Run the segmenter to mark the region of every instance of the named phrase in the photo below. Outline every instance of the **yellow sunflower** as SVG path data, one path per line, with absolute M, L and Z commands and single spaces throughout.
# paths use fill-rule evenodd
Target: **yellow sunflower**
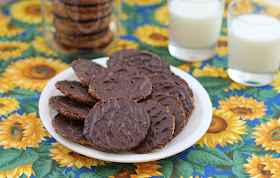
M 227 71 L 220 67 L 211 66 L 207 64 L 203 69 L 196 69 L 193 71 L 193 75 L 196 77 L 207 76 L 221 78 L 225 80 L 231 80 L 229 76 L 228 75 Z M 232 90 L 237 89 L 237 90 L 244 89 L 247 87 L 243 85 L 235 82 L 231 81 L 231 83 L 229 87 L 225 89 L 223 89 L 227 92 L 228 90 Z
M 29 164 L 20 166 L 19 166 L 11 170 L 5 171 L 0 171 L 0 177 L 3 178 L 7 177 L 8 178 L 12 178 L 19 177 L 23 174 L 25 174 L 27 178 L 31 177 L 32 173 L 34 176 L 34 172 L 32 168 L 32 163 Z
M 58 56 L 57 55 L 57 53 L 48 47 L 46 43 L 44 38 L 41 36 L 36 36 L 34 40 L 31 43 L 33 47 L 35 50 L 45 54 L 46 55 Z
M 44 128 L 39 118 L 36 118 L 36 114 L 35 113 L 31 113 L 27 115 L 24 113 L 22 116 L 17 113 L 16 113 L 12 115 L 7 119 L 3 119 L 3 122 L 0 123 L 0 145 L 3 145 L 4 149 L 12 148 L 21 149 L 26 149 L 26 147 L 39 147 L 38 143 L 44 140 L 44 136 L 49 136 L 49 134 Z
M 191 65 L 192 66 L 195 67 L 199 67 L 203 64 L 200 60 L 199 62 L 186 62 L 183 64 L 179 66 L 178 67 L 178 68 L 183 70 L 187 72 L 191 71 L 190 70 Z
M 105 165 L 105 162 L 101 160 L 96 159 L 87 157 L 73 151 L 59 143 L 52 143 L 52 147 L 53 146 L 58 148 L 50 149 L 49 151 L 51 152 L 50 156 L 53 156 L 52 159 L 55 160 L 60 163 L 60 167 L 64 167 L 64 166 L 68 167 L 72 167 L 74 165 L 78 167 L 78 168 L 82 168 L 84 166 L 90 169 L 91 169 L 91 166 Z
M 129 176 L 132 178 L 148 178 L 152 176 L 163 176 L 163 174 L 158 171 L 157 170 L 163 166 L 158 165 L 158 162 L 154 161 L 150 162 L 138 163 L 136 163 L 133 165 L 137 167 L 135 171 L 136 171 L 136 174 L 133 174 Z
M 117 42 L 119 43 L 115 46 L 117 47 L 115 47 L 108 52 L 107 54 L 110 55 L 116 51 L 124 49 L 137 49 L 139 45 L 139 44 L 133 41 L 126 40 L 122 39 L 121 39 Z
M 272 156 L 267 156 L 267 155 L 264 157 L 258 156 L 253 153 L 252 158 L 247 158 L 248 164 L 244 164 L 244 166 L 243 166 L 250 175 L 251 177 L 266 178 L 279 178 L 280 174 L 278 169 L 276 168 L 279 168 L 279 159 L 272 158 Z
M 168 25 L 168 10 L 167 5 L 165 5 L 159 8 L 155 11 L 155 19 L 159 22 L 164 25 Z
M 204 66 L 203 69 L 195 69 L 193 72 L 193 76 L 198 77 L 205 76 L 218 77 L 223 78 L 227 78 L 228 76 L 227 72 L 221 67 L 219 67 L 211 66 L 207 64 L 207 65 Z
M 228 51 L 227 43 L 228 39 L 227 36 L 220 36 L 218 42 L 217 49 L 216 47 L 216 52 L 219 56 L 223 56 L 227 55 Z
M 273 88 L 275 91 L 276 89 L 279 94 L 280 92 L 280 72 L 278 72 L 276 78 L 270 85 L 274 86 Z
M 24 29 L 16 27 L 11 23 L 10 22 L 10 18 L 2 18 L 4 19 L 0 19 L 0 27 L 1 25 L 0 32 L 0 37 L 9 37 L 14 36 L 18 34 L 20 34 L 24 32 Z
M 37 0 L 30 0 L 26 1 L 19 1 L 13 4 L 10 9 L 11 16 L 15 19 L 22 22 L 30 24 L 37 24 L 41 23 L 42 19 L 41 10 L 41 1 Z M 51 11 L 52 13 L 51 7 L 52 7 L 50 2 L 46 1 L 45 5 L 46 17 L 47 22 L 51 22 L 53 17 Z
M 5 93 L 9 91 L 10 90 L 12 90 L 16 87 L 12 84 L 14 83 L 9 82 L 11 81 L 5 77 L 1 77 L 3 78 L 0 78 L 0 93 Z
M 124 20 L 124 21 L 128 19 L 128 15 L 127 14 L 123 12 L 121 16 L 122 20 Z
M 22 52 L 30 48 L 30 44 L 24 42 L 12 41 L 7 41 L 5 42 L 0 42 L 0 59 L 2 59 L 6 60 L 10 58 L 14 58 L 22 56 Z
M 139 38 L 140 41 L 147 44 L 159 47 L 167 47 L 168 45 L 168 39 L 169 33 L 167 28 L 162 28 L 155 26 L 147 25 L 142 26 L 138 27 L 135 33 L 135 36 Z
M 224 11 L 223 16 L 226 20 L 227 17 L 227 13 L 228 15 L 227 10 L 225 7 Z
M 211 124 L 207 132 L 197 143 L 201 146 L 205 145 L 209 147 L 213 147 L 213 148 L 217 146 L 217 144 L 223 147 L 227 145 L 227 143 L 234 144 L 232 143 L 237 142 L 242 139 L 240 135 L 243 134 L 248 134 L 244 131 L 246 131 L 246 122 L 238 119 L 240 118 L 236 116 L 234 116 L 229 112 L 224 111 L 226 110 L 218 110 L 214 108 L 213 109 L 213 115 L 212 119 Z
M 6 116 L 10 113 L 20 108 L 19 104 L 21 104 L 16 100 L 12 98 L 4 97 L 2 98 L 0 98 L 0 118 L 2 115 Z
M 228 99 L 219 101 L 219 108 L 223 109 L 227 112 L 231 113 L 235 116 L 241 117 L 242 118 L 246 120 L 253 120 L 256 118 L 262 118 L 266 114 L 265 112 L 267 109 L 263 102 L 259 102 L 251 97 L 249 98 L 245 98 L 244 96 L 240 96 L 236 95 L 234 96 L 233 96 Z
M 125 3 L 130 5 L 134 5 L 145 6 L 159 4 L 165 0 L 124 0 Z
M 39 92 L 43 92 L 42 91 L 45 86 L 49 81 L 49 80 L 62 71 L 68 68 L 70 66 L 67 64 L 63 63 L 59 60 L 47 59 L 43 57 L 38 57 L 34 58 L 28 58 L 16 62 L 12 62 L 11 65 L 6 68 L 4 74 L 3 72 L 3 76 L 9 79 L 11 83 L 13 83 L 17 86 L 24 89 L 36 90 L 36 88 Z
M 275 150 L 280 153 L 280 119 L 273 119 L 266 123 L 267 124 L 262 123 L 258 126 L 255 127 L 256 132 L 251 133 L 256 136 L 252 137 L 256 139 L 256 141 L 255 141 L 257 145 L 261 145 L 266 148 L 264 149 L 267 150 Z

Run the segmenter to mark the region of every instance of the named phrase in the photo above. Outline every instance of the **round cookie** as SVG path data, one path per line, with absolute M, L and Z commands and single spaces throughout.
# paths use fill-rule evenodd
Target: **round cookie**
M 150 119 L 150 127 L 144 141 L 141 142 L 139 146 L 132 149 L 133 152 L 140 153 L 148 153 L 156 149 L 160 149 L 164 147 L 167 143 L 171 141 L 173 137 L 174 129 L 175 125 L 174 120 L 174 116 L 162 105 L 154 101 L 149 100 L 144 102 L 139 103 L 140 106 L 146 110 Z
M 87 141 L 91 142 L 92 146 L 97 149 L 116 152 L 128 150 L 137 146 L 143 141 L 148 131 L 150 124 L 150 120 L 147 113 L 139 104 L 134 101 L 127 98 L 115 98 L 98 102 L 90 111 L 86 119 L 85 120 L 83 133 Z
M 78 143 L 82 144 L 86 144 L 90 145 L 90 143 L 86 141 L 85 136 L 84 138 L 83 132 L 84 122 L 82 121 L 69 119 L 62 115 L 58 114 L 52 121 L 52 124 L 56 132 L 62 136 L 71 140 Z
M 83 59 L 79 59 L 72 62 L 71 66 L 75 72 L 77 77 L 81 80 L 82 83 L 88 86 L 92 78 L 98 70 L 105 69 L 102 66 L 90 60 Z
M 77 9 L 73 11 L 74 10 L 68 10 L 63 7 L 65 6 L 61 6 L 58 2 L 57 4 L 55 0 L 53 3 L 53 9 L 52 7 L 53 12 L 55 15 L 60 17 L 69 19 L 79 21 L 84 21 L 96 19 L 100 18 L 104 16 L 106 16 L 112 12 L 112 6 L 107 8 L 101 8 L 95 11 L 91 11 L 83 12 L 78 11 L 78 7 Z
M 194 109 L 194 101 L 189 92 L 187 89 L 179 85 L 177 85 L 171 80 L 163 74 L 153 74 L 148 76 L 152 84 L 153 90 L 154 91 L 163 91 L 168 93 L 172 95 L 181 102 L 186 115 L 186 119 L 189 119 Z
M 53 0 L 53 6 L 58 6 L 59 9 L 63 9 L 63 10 L 79 12 L 85 13 L 93 11 L 98 11 L 98 10 L 110 8 L 112 5 L 113 0 L 109 0 L 103 3 L 99 3 L 94 5 L 73 5 L 65 3 L 64 3 L 60 0 Z
M 152 92 L 150 96 L 146 98 L 149 100 L 152 100 L 157 102 L 164 106 L 169 108 L 170 113 L 174 116 L 175 120 L 175 127 L 173 137 L 177 136 L 183 129 L 186 124 L 186 118 L 184 110 L 182 107 L 182 105 L 178 99 L 177 99 L 173 96 L 165 92 L 159 91 L 154 91 L 156 92 Z
M 104 29 L 107 28 L 111 20 L 111 16 L 109 15 L 101 18 L 89 21 L 82 22 L 80 21 L 73 21 L 61 18 L 55 18 L 54 21 L 54 25 L 57 30 L 66 34 L 73 35 L 79 35 L 90 34 L 95 33 Z
M 193 92 L 191 88 L 189 86 L 186 81 L 181 78 L 173 73 L 167 74 L 166 72 L 165 74 L 161 74 L 168 78 L 172 80 L 176 85 L 180 85 L 181 86 L 187 90 L 193 99 Z
M 59 38 L 56 36 L 55 35 L 55 40 L 60 43 L 63 44 L 64 44 L 70 47 L 87 48 L 100 48 L 106 46 L 110 44 L 114 38 L 114 34 L 110 31 L 105 35 L 103 36 L 98 39 L 94 40 L 89 40 L 81 42 L 77 41 L 70 40 L 72 39 L 70 38 Z
M 83 103 L 90 105 L 93 105 L 98 102 L 98 100 L 92 97 L 88 92 L 88 87 L 84 86 L 82 83 L 75 81 L 69 81 L 65 80 L 63 81 L 59 81 L 55 84 L 56 88 L 71 99 Z
M 98 40 L 98 39 L 103 37 L 104 36 L 109 33 L 109 28 L 106 28 L 98 32 L 90 34 L 80 35 L 73 35 L 64 33 L 58 30 L 56 30 L 55 35 L 57 39 L 67 39 L 73 41 L 73 43 L 77 43 L 87 41 Z
M 73 5 L 84 6 L 96 6 L 96 5 L 108 2 L 108 0 L 59 0 L 62 2 L 69 5 Z
M 162 59 L 157 55 L 146 51 L 141 51 L 133 49 L 128 49 L 130 50 L 123 50 L 117 51 L 111 55 L 108 61 L 107 62 L 108 67 L 117 66 L 115 65 L 124 66 L 131 66 L 135 67 L 141 71 L 146 75 L 156 73 L 171 73 L 169 64 L 168 64 Z
M 90 110 L 89 106 L 82 103 L 80 103 L 76 101 L 74 101 L 65 96 L 54 96 L 49 99 L 49 104 L 51 108 L 57 111 L 62 115 L 66 116 L 68 118 L 80 120 L 84 120 L 88 114 Z
M 134 67 L 124 66 L 116 66 L 103 70 L 97 71 L 95 75 L 89 85 L 89 93 L 94 97 L 101 100 L 105 100 L 110 98 L 119 97 L 127 97 L 136 101 L 143 99 L 151 93 L 152 89 L 152 85 L 147 76 L 145 76 L 142 72 L 138 70 Z

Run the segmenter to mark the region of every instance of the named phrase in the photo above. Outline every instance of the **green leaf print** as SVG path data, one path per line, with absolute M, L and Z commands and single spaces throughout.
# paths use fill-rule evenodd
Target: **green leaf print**
M 188 153 L 187 158 L 193 162 L 204 166 L 211 166 L 228 165 L 233 165 L 233 162 L 227 157 L 225 153 L 216 148 L 215 149 L 211 148 L 202 147 L 202 149 L 200 150 L 193 150 Z
M 5 150 L 3 147 L 0 147 L 0 166 L 4 165 L 15 159 L 20 155 L 22 151 L 17 149 L 11 148 Z
M 24 89 L 16 88 L 15 89 L 7 92 L 6 95 L 6 96 L 11 97 L 17 99 L 24 99 L 39 98 L 40 96 L 37 92 Z
M 103 166 L 98 166 L 95 171 L 97 172 L 95 173 L 101 176 L 112 176 L 116 174 L 120 173 L 121 170 L 126 167 L 131 165 L 133 164 L 125 164 L 113 163 L 109 163 L 111 164 L 101 165 Z
M 216 95 L 221 92 L 225 89 L 229 87 L 231 83 L 231 81 L 227 81 L 223 79 L 219 78 L 206 76 L 201 76 L 203 77 L 198 77 L 197 79 L 203 86 L 207 91 L 209 95 Z
M 180 161 L 173 162 L 173 170 L 171 176 L 172 177 L 187 177 L 191 176 L 193 172 L 193 168 L 192 164 L 189 163 L 183 160 L 178 160 Z
M 280 118 L 280 106 L 272 102 L 270 106 L 271 108 L 274 112 L 273 118 Z
M 266 90 L 259 88 L 253 87 L 249 87 L 244 90 L 244 94 L 248 94 L 252 96 L 254 99 L 259 100 L 266 101 L 268 97 L 269 98 L 272 98 L 276 96 L 277 95 L 277 91 L 273 90 Z
M 15 168 L 22 165 L 26 165 L 35 162 L 38 158 L 39 157 L 38 155 L 35 151 L 31 150 L 21 150 L 21 152 L 18 156 L 11 159 L 11 157 L 9 157 L 10 159 L 9 161 L 5 163 L 0 165 L 0 171 L 7 171 Z M 3 152 L 5 152 L 4 150 Z
M 247 143 L 243 145 L 239 148 L 236 149 L 236 151 L 241 151 L 239 152 L 251 155 L 254 153 L 257 155 L 265 157 L 263 156 L 267 155 L 273 155 L 274 157 L 278 155 L 278 153 L 277 152 L 273 150 L 273 151 L 271 150 L 265 151 L 263 147 L 260 146 L 262 145 L 256 145 L 256 143 L 254 142 L 249 142 L 251 143 Z
M 238 177 L 243 177 L 245 178 L 250 176 L 246 173 L 245 168 L 242 167 L 243 165 L 247 163 L 246 157 L 241 153 L 237 151 L 234 151 L 233 156 L 234 167 L 232 169 L 233 173 Z
M 189 160 L 186 161 L 191 164 L 193 167 L 193 171 L 197 172 L 195 173 L 200 173 L 204 175 L 205 169 L 205 167 L 199 164 L 197 164 Z
M 159 165 L 163 167 L 158 170 L 158 171 L 163 174 L 163 178 L 170 178 L 170 177 L 172 173 L 173 167 L 173 163 L 170 159 L 170 161 L 160 161 Z
M 55 148 L 51 145 L 47 145 L 44 141 L 44 143 L 39 145 L 41 146 L 37 148 L 33 148 L 34 151 L 39 155 L 40 159 L 42 158 L 47 159 L 52 157 L 48 156 L 52 153 L 48 150 Z
M 91 172 L 85 172 L 81 174 L 80 173 L 79 178 L 106 178 L 103 176 L 101 176 Z
M 36 115 L 39 116 L 38 105 L 38 101 L 22 101 L 20 104 L 23 112 L 27 113 L 31 113 L 36 112 Z
M 47 159 L 43 158 L 43 159 L 41 158 L 39 159 L 33 163 L 32 168 L 34 172 L 36 177 L 39 178 L 46 176 L 51 170 L 52 161 L 51 158 Z

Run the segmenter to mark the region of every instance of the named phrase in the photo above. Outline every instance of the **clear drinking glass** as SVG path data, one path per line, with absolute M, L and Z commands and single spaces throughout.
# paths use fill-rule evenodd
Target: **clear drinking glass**
M 168 0 L 169 27 L 169 51 L 171 55 L 179 59 L 186 61 L 200 61 L 210 59 L 214 55 L 216 46 L 220 32 L 223 18 L 225 0 Z
M 277 71 L 279 67 L 280 59 L 280 1 L 274 0 L 237 0 L 230 3 L 228 7 L 228 74 L 233 80 L 239 83 L 250 86 L 260 86 L 267 85 L 275 79 Z
M 96 56 L 101 56 L 114 47 L 120 35 L 121 21 L 120 23 L 121 7 L 121 0 L 42 0 L 43 30 L 43 34 L 46 41 L 47 45 L 63 56 L 70 58 L 77 58 L 81 57 L 88 58 L 92 58 Z

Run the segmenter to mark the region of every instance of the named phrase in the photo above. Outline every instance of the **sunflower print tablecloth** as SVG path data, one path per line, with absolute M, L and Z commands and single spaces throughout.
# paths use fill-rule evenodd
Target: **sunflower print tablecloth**
M 227 41 L 226 14 L 225 10 L 222 30 L 215 56 L 211 60 L 202 62 L 184 62 L 174 59 L 168 52 L 168 19 L 166 2 L 162 0 L 123 0 L 122 29 L 122 36 L 117 47 L 108 53 L 108 55 L 119 49 L 128 48 L 134 48 L 150 51 L 159 55 L 169 63 L 182 69 L 194 76 L 205 88 L 209 94 L 213 105 L 213 116 L 211 125 L 204 137 L 193 146 L 181 153 L 165 159 L 151 162 L 130 164 L 113 163 L 86 157 L 74 152 L 57 142 L 45 129 L 39 117 L 38 110 L 38 102 L 41 92 L 48 81 L 57 74 L 69 67 L 71 61 L 60 57 L 46 45 L 42 34 L 40 6 L 40 1 L 36 0 L 1 1 L 0 14 L 0 163 L 0 177 L 65 177 L 69 178 L 78 177 L 84 178 L 88 177 L 135 178 L 161 177 L 184 178 L 218 177 L 225 178 L 268 177 L 280 178 L 280 72 L 275 82 L 265 87 L 246 87 L 231 80 L 226 72 L 227 62 Z

